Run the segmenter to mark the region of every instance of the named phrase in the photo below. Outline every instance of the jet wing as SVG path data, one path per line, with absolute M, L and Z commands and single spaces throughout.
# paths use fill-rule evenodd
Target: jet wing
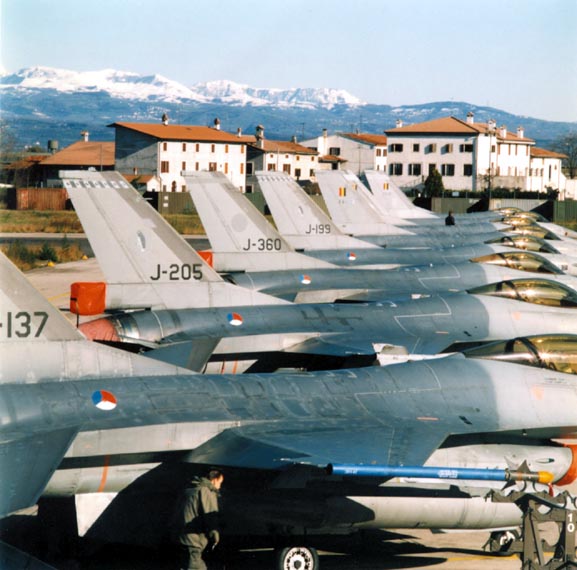
M 349 423 L 344 430 L 341 422 L 329 419 L 325 421 L 279 422 L 228 429 L 187 455 L 186 461 L 237 467 L 264 469 L 282 469 L 294 464 L 305 464 L 322 468 L 332 462 L 361 464 L 404 465 L 423 465 L 427 459 L 443 442 L 449 434 L 444 425 L 427 425 L 427 429 L 423 429 L 422 422 L 408 420 L 402 423 L 389 424 L 362 422 Z

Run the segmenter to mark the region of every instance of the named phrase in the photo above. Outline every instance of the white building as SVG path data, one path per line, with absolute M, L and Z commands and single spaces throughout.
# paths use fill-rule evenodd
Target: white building
M 151 176 L 151 182 L 146 189 L 170 192 L 179 192 L 187 190 L 181 172 L 187 170 L 223 172 L 240 191 L 244 192 L 246 187 L 246 140 L 254 141 L 254 137 L 245 137 L 221 131 L 219 122 L 215 120 L 215 127 L 176 125 L 169 125 L 166 120 L 159 124 L 131 123 L 122 122 L 109 125 L 116 129 L 115 140 L 115 169 L 126 175 L 135 176 Z
M 361 174 L 366 170 L 386 170 L 387 158 L 387 137 L 383 135 L 363 133 L 340 133 L 329 136 L 325 128 L 321 137 L 302 141 L 300 145 L 308 147 L 319 153 L 319 169 L 329 169 L 338 170 L 341 166 L 357 174 Z
M 569 197 L 564 194 L 567 186 L 567 181 L 565 176 L 562 172 L 562 161 L 566 155 L 533 146 L 531 150 L 530 173 L 530 186 L 529 190 L 544 192 L 550 188 L 560 190 L 560 200 Z
M 309 181 L 314 179 L 314 172 L 319 166 L 319 157 L 316 151 L 297 143 L 296 140 L 288 141 L 269 140 L 264 137 L 264 128 L 259 125 L 252 143 L 247 146 L 246 191 L 251 193 L 257 186 L 257 181 L 254 175 L 257 171 L 274 171 L 286 173 L 299 181 Z
M 510 133 L 505 126 L 498 127 L 494 121 L 475 124 L 473 114 L 469 113 L 465 122 L 452 116 L 407 126 L 398 123 L 397 128 L 386 131 L 388 138 L 388 173 L 396 184 L 405 188 L 420 187 L 429 174 L 435 169 L 442 174 L 444 187 L 450 190 L 482 191 L 490 187 L 518 188 L 524 190 L 531 189 L 530 172 L 531 150 L 535 141 L 525 137 L 523 129 L 519 127 L 515 133 Z

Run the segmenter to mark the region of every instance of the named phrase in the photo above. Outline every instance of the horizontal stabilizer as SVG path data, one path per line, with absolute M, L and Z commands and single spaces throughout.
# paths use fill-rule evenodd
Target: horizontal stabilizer
M 182 342 L 171 344 L 146 352 L 146 356 L 167 363 L 198 372 L 201 372 L 205 367 L 209 359 L 221 339 L 216 338 L 200 338 L 190 342 Z
M 5 516 L 13 512 L 35 504 L 50 478 L 60 463 L 70 444 L 76 435 L 77 429 L 64 429 L 43 433 L 38 433 L 32 436 L 19 438 L 7 442 L 3 442 L 0 449 L 0 478 L 2 489 L 0 496 L 0 516 Z

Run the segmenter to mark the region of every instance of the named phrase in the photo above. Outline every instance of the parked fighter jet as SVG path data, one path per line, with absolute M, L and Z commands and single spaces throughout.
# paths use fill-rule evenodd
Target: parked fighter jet
M 354 527 L 374 528 L 411 526 L 453 528 L 501 527 L 519 524 L 520 514 L 515 506 L 492 503 L 483 497 L 488 488 L 500 488 L 508 481 L 523 481 L 532 488 L 552 483 L 567 485 L 575 478 L 576 450 L 551 441 L 577 434 L 576 339 L 570 336 L 518 339 L 467 358 L 460 354 L 416 363 L 334 372 L 243 376 L 205 376 L 87 342 L 39 295 L 4 257 L 0 257 L 3 279 L 0 339 L 0 403 L 3 420 L 0 430 L 0 477 L 4 485 L 0 500 L 0 516 L 34 504 L 74 440 L 85 434 L 84 445 L 75 446 L 73 456 L 77 471 L 87 465 L 107 471 L 113 489 L 123 485 L 108 466 L 134 461 L 133 454 L 158 455 L 144 435 L 143 426 L 172 425 L 172 436 L 163 440 L 161 450 L 179 451 L 180 464 L 166 462 L 156 470 L 156 480 L 141 478 L 129 495 L 141 501 L 162 476 L 163 489 L 175 491 L 173 474 L 183 467 L 182 463 L 218 465 L 231 471 L 252 468 L 289 490 L 274 517 L 263 521 L 269 533 L 281 527 L 288 533 L 296 518 L 309 531 Z M 341 477 L 327 474 L 326 466 L 337 463 L 358 466 L 376 464 L 399 469 L 396 477 L 415 476 L 415 467 L 436 466 L 436 489 L 419 478 L 408 481 L 379 477 L 374 485 L 343 485 Z M 240 514 L 262 516 L 275 493 L 261 487 L 251 509 Z M 121 541 L 131 532 L 143 532 L 131 510 L 131 525 L 124 525 L 113 538 Z M 414 508 L 416 490 L 436 507 L 425 512 Z M 69 485 L 59 486 L 55 477 L 51 493 L 69 495 L 77 490 Z M 155 519 L 146 503 L 146 527 Z M 100 482 L 100 490 L 108 485 L 106 476 Z M 463 482 L 455 485 L 455 472 Z M 295 505 L 306 507 L 295 514 Z
M 303 354 L 309 361 L 311 355 L 328 356 L 340 365 L 353 355 L 374 356 L 376 344 L 396 345 L 409 354 L 423 352 L 431 354 L 446 348 L 454 342 L 476 339 L 483 340 L 540 332 L 536 322 L 530 321 L 528 332 L 510 331 L 506 321 L 497 320 L 491 331 L 478 329 L 474 334 L 459 332 L 468 329 L 458 320 L 464 318 L 468 324 L 487 320 L 492 313 L 467 295 L 451 300 L 421 299 L 419 303 L 386 303 L 377 309 L 360 305 L 352 307 L 319 307 L 312 305 L 300 309 L 289 305 L 285 312 L 271 312 L 262 305 L 276 302 L 263 295 L 265 303 L 222 281 L 213 271 L 203 265 L 194 252 L 139 196 L 110 173 L 104 178 L 90 172 L 91 184 L 71 172 L 65 180 L 71 196 L 109 281 L 114 285 L 151 287 L 157 297 L 141 295 L 122 298 L 112 308 L 146 308 L 145 312 L 112 318 L 112 327 L 107 319 L 84 325 L 83 329 L 89 337 L 98 340 L 120 340 L 164 349 L 164 357 L 175 363 L 187 366 L 194 343 L 210 341 L 213 345 L 220 344 L 213 358 L 219 370 L 226 361 L 244 361 L 242 365 L 232 364 L 239 371 L 252 364 L 272 370 L 285 361 L 288 352 Z M 435 289 L 434 281 L 457 283 L 455 268 L 443 268 L 436 274 L 431 270 L 405 272 L 389 280 L 391 291 L 387 297 L 398 296 L 412 276 L 414 291 L 421 294 Z M 408 315 L 436 315 L 439 304 L 449 303 L 446 328 L 439 340 L 435 323 L 423 317 L 418 332 L 408 332 L 402 320 L 416 321 Z M 221 320 L 226 316 L 229 322 L 236 322 L 243 305 L 258 305 L 243 313 L 248 317 L 253 314 L 261 316 L 256 320 L 252 318 L 240 328 L 222 328 Z M 224 306 L 224 312 L 205 313 L 189 311 L 190 307 L 207 307 Z M 342 333 L 358 329 L 358 338 L 343 343 Z M 541 259 L 531 269 L 556 272 Z M 496 262 L 511 263 L 514 253 L 502 253 Z M 311 337 L 321 334 L 332 336 L 331 341 L 312 342 Z M 499 310 L 517 310 L 517 301 L 508 301 Z M 514 270 L 507 275 L 487 271 L 482 275 L 515 277 Z M 214 284 L 226 292 L 226 296 L 211 292 Z M 551 331 L 567 331 L 566 325 L 557 323 Z M 179 291 L 178 299 L 163 291 L 165 287 L 170 291 Z M 219 341 L 220 337 L 239 336 L 243 339 Z M 130 267 L 129 280 L 125 278 L 124 266 Z M 535 264 L 529 252 L 520 254 Z M 118 189 L 104 183 L 108 180 L 117 183 Z M 378 291 L 373 298 L 383 300 L 383 294 Z M 120 266 L 109 262 L 120 257 Z M 191 267 L 190 275 L 183 273 L 185 267 Z M 283 352 L 272 359 L 270 352 Z M 278 320 L 278 325 L 273 328 L 269 324 Z M 561 323 L 570 316 L 561 315 Z M 201 279 L 194 279 L 195 269 Z M 98 180 L 98 188 L 90 188 Z M 240 300 L 235 301 L 236 289 Z
M 211 371 L 224 370 L 227 365 L 235 371 L 271 371 L 280 367 L 333 368 L 353 363 L 370 364 L 377 358 L 382 364 L 450 351 L 457 346 L 538 333 L 570 333 L 577 330 L 577 291 L 563 284 L 544 279 L 520 279 L 486 285 L 463 292 L 397 302 L 326 304 L 312 304 L 201 309 L 157 310 L 118 315 L 82 325 L 83 333 L 97 341 L 100 333 L 107 340 L 132 343 L 150 347 L 170 346 L 205 338 L 221 339 L 211 359 Z
M 256 172 L 257 179 L 280 233 L 295 247 L 309 250 L 342 248 L 347 236 L 361 234 L 362 239 L 379 245 L 396 248 L 450 248 L 481 243 L 487 239 L 502 236 L 494 227 L 484 227 L 474 234 L 455 231 L 446 232 L 444 227 L 437 225 L 429 232 L 431 236 L 409 235 L 406 230 L 404 235 L 368 236 L 369 228 L 368 223 L 378 215 L 375 211 L 369 211 L 367 223 L 341 230 L 339 226 L 307 196 L 301 187 L 288 175 L 275 172 Z M 343 189 L 343 198 L 336 198 L 337 200 L 346 199 L 346 189 Z M 334 245 L 334 241 L 337 236 L 340 241 L 339 245 Z M 344 246 L 354 250 L 355 244 Z M 350 238 L 358 241 L 358 237 Z
M 374 241 L 371 236 L 388 236 L 387 245 L 392 246 L 396 244 L 413 244 L 413 246 L 443 246 L 447 238 L 455 240 L 463 239 L 472 234 L 477 236 L 484 235 L 487 240 L 491 235 L 496 236 L 498 230 L 506 227 L 499 222 L 481 221 L 447 227 L 442 221 L 420 224 L 398 218 L 391 214 L 384 216 L 371 200 L 369 191 L 353 173 L 346 171 L 326 171 L 318 170 L 315 174 L 326 205 L 332 219 L 342 231 Z M 388 226 L 392 223 L 414 234 L 405 241 Z M 401 225 L 410 223 L 414 225 Z
M 258 179 L 279 227 L 288 234 L 280 236 L 252 204 L 235 188 L 222 173 L 184 173 L 188 187 L 197 206 L 212 247 L 215 267 L 219 270 L 236 275 L 245 263 L 254 271 L 268 272 L 272 269 L 279 268 L 279 264 L 268 266 L 258 262 L 262 255 L 251 244 L 270 244 L 273 251 L 275 242 L 282 252 L 285 246 L 284 238 L 292 244 L 304 250 L 306 254 L 343 267 L 366 267 L 388 269 L 407 265 L 412 266 L 430 264 L 457 263 L 488 254 L 510 251 L 508 247 L 479 244 L 467 246 L 430 249 L 354 248 L 360 241 L 340 233 L 337 228 L 287 175 L 257 173 Z M 251 271 L 251 277 L 241 276 L 245 283 L 253 281 L 258 289 L 257 283 L 267 279 L 267 275 L 255 275 Z M 567 266 L 566 259 L 558 259 L 558 264 Z M 281 274 L 274 278 L 278 284 Z M 301 277 L 300 273 L 289 282 Z M 303 277 L 310 276 L 308 270 Z M 348 245 L 350 249 L 341 249 Z
M 440 215 L 419 207 L 410 201 L 406 195 L 390 178 L 384 171 L 368 170 L 363 173 L 371 192 L 364 194 L 385 217 L 391 215 L 417 224 L 430 225 L 433 221 L 444 225 L 444 215 Z M 458 224 L 478 223 L 483 221 L 500 222 L 504 216 L 522 212 L 519 208 L 501 208 L 496 210 L 463 214 L 454 214 Z
M 144 201 L 136 191 L 128 186 L 119 174 L 109 173 L 102 177 L 99 173 L 67 172 L 64 179 L 88 237 L 99 259 L 109 284 L 107 305 L 109 309 L 160 307 L 175 308 L 189 306 L 231 305 L 234 288 L 222 280 L 174 231 L 163 218 Z M 470 263 L 452 265 L 428 263 L 426 267 L 414 267 L 407 271 L 389 273 L 380 271 L 335 268 L 325 269 L 322 261 L 320 270 L 309 267 L 293 270 L 282 269 L 298 258 L 315 260 L 293 252 L 266 251 L 262 252 L 237 251 L 229 268 L 238 270 L 227 275 L 227 280 L 253 290 L 300 302 L 324 302 L 347 298 L 358 300 L 409 297 L 419 294 L 451 290 L 461 290 L 477 284 L 523 276 L 518 270 L 546 272 L 552 274 L 558 271 L 544 259 L 496 246 L 485 249 L 504 251 L 505 258 L 491 259 L 483 267 Z M 236 189 L 202 185 L 210 197 L 198 199 L 208 235 L 224 248 L 222 234 L 228 234 L 227 243 L 240 244 L 234 228 L 243 228 L 243 235 L 252 235 L 255 242 L 274 243 L 282 240 L 272 227 Z M 262 303 L 239 290 L 239 304 Z M 194 281 L 204 282 L 204 290 L 192 295 Z M 227 255 L 224 260 L 214 251 L 215 266 L 231 260 Z M 240 271 L 245 263 L 260 271 Z M 241 200 L 246 209 L 235 208 L 234 200 Z M 210 292 L 213 286 L 227 294 Z M 507 266 L 507 270 L 496 266 L 497 261 Z M 200 180 L 212 180 L 207 172 Z M 167 260 L 162 267 L 154 260 Z

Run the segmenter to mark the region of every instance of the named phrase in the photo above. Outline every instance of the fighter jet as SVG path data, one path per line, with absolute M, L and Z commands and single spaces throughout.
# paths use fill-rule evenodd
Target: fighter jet
M 487 240 L 491 235 L 496 236 L 498 230 L 507 227 L 499 222 L 481 221 L 447 227 L 441 221 L 419 224 L 396 217 L 390 213 L 385 216 L 374 203 L 368 190 L 354 174 L 348 171 L 316 171 L 315 175 L 331 218 L 342 231 L 374 241 L 373 236 L 387 236 L 386 245 L 391 246 L 405 243 L 404 248 L 409 244 L 416 246 L 442 246 L 448 238 L 454 240 L 465 239 L 469 236 L 484 236 Z M 414 235 L 404 240 L 402 236 L 407 236 L 407 230 Z M 392 223 L 403 232 L 397 231 L 391 228 Z
M 342 267 L 351 268 L 358 267 L 388 269 L 406 265 L 410 266 L 461 262 L 485 255 L 508 251 L 512 248 L 496 245 L 474 244 L 469 246 L 451 247 L 449 241 L 446 248 L 426 249 L 365 247 L 359 240 L 343 235 L 288 175 L 256 173 L 277 224 L 283 233 L 279 234 L 247 199 L 233 187 L 222 173 L 191 173 L 185 172 L 184 176 L 201 218 L 212 248 L 215 269 L 235 275 L 245 267 L 257 271 L 267 271 L 281 269 L 280 264 L 269 265 L 258 263 L 262 253 L 257 250 L 260 243 L 264 248 L 268 242 L 273 253 L 276 242 L 279 251 L 286 251 L 286 242 L 304 251 L 308 255 Z M 255 276 L 260 281 L 267 276 Z M 559 259 L 559 265 L 567 261 Z
M 156 520 L 146 496 L 174 489 L 175 477 L 186 464 L 209 464 L 233 471 L 250 469 L 270 476 L 270 486 L 260 487 L 249 511 L 262 516 L 271 500 L 278 500 L 274 488 L 282 491 L 275 517 L 262 521 L 271 533 L 282 527 L 290 535 L 292 522 L 299 518 L 307 533 L 326 529 L 402 527 L 458 528 L 501 527 L 519 524 L 520 512 L 511 504 L 492 503 L 484 497 L 487 489 L 503 487 L 507 481 L 522 481 L 534 490 L 551 484 L 566 485 L 575 480 L 576 450 L 553 441 L 577 434 L 576 338 L 571 336 L 518 339 L 467 357 L 461 354 L 421 362 L 334 372 L 259 374 L 239 378 L 231 375 L 201 376 L 182 369 L 84 341 L 51 305 L 37 294 L 11 264 L 1 257 L 3 279 L 0 339 L 0 403 L 3 420 L 0 430 L 1 517 L 35 503 L 58 467 L 80 471 L 87 466 L 105 473 L 95 491 L 126 486 L 130 482 L 111 467 L 134 462 L 134 454 L 158 462 L 159 450 L 165 451 L 163 464 L 153 470 L 156 477 L 140 477 L 128 497 L 146 504 L 146 526 Z M 350 478 L 329 474 L 328 465 L 400 467 L 394 476 L 381 475 L 370 485 L 342 484 Z M 146 440 L 146 426 L 171 426 L 171 438 Z M 131 510 L 131 523 L 113 535 L 117 542 L 142 529 Z M 80 490 L 69 485 L 58 486 L 58 474 L 53 479 L 51 493 L 67 496 Z M 426 511 L 414 509 L 416 492 L 436 506 Z M 421 479 L 431 475 L 423 466 L 434 467 L 435 488 Z M 171 463 L 168 452 L 175 452 L 180 460 Z M 69 464 L 61 462 L 70 449 Z M 84 445 L 72 445 L 80 437 Z M 94 490 L 90 481 L 85 490 Z
M 65 172 L 64 182 L 89 239 L 105 273 L 108 285 L 106 306 L 110 309 L 161 307 L 171 308 L 218 305 L 227 306 L 234 302 L 234 288 L 217 275 L 140 195 L 125 182 L 119 174 L 85 172 Z M 261 291 L 288 300 L 302 302 L 324 302 L 350 298 L 357 300 L 406 297 L 431 292 L 466 289 L 472 285 L 522 276 L 520 270 L 554 273 L 559 272 L 544 259 L 519 252 L 506 253 L 506 258 L 491 259 L 482 267 L 472 263 L 453 265 L 427 263 L 427 267 L 414 267 L 405 272 L 388 272 L 339 268 L 290 251 L 271 251 L 255 252 L 238 250 L 220 258 L 218 251 L 213 252 L 214 265 L 221 267 L 224 263 L 230 270 L 225 277 L 227 281 L 255 291 Z M 244 235 L 252 235 L 255 242 L 276 243 L 282 240 L 272 227 L 238 191 L 220 186 L 221 178 L 216 178 L 216 186 L 202 186 L 208 197 L 198 200 L 205 227 L 216 245 L 225 248 L 224 242 L 240 245 L 238 235 L 231 228 L 244 228 Z M 240 289 L 238 295 L 238 304 L 264 304 Z M 299 258 L 312 261 L 297 270 L 284 269 Z M 200 288 L 191 293 L 191 288 L 196 281 L 202 283 L 204 291 Z M 485 249 L 507 252 L 507 248 L 496 246 Z M 241 200 L 246 209 L 235 208 L 235 200 Z M 207 172 L 199 180 L 212 180 Z M 507 270 L 497 266 L 498 261 L 507 266 Z M 162 265 L 154 260 L 167 260 Z M 245 265 L 254 270 L 244 270 Z M 315 262 L 320 268 L 311 267 Z M 392 257 L 392 250 L 386 253 Z
M 90 338 L 99 341 L 98 333 L 108 340 L 138 344 L 144 347 L 178 346 L 182 341 L 194 344 L 195 339 L 221 339 L 212 356 L 210 371 L 232 369 L 236 371 L 272 371 L 282 367 L 319 368 L 333 368 L 374 363 L 377 358 L 381 365 L 454 350 L 456 346 L 475 344 L 522 335 L 532 335 L 542 333 L 570 333 L 577 329 L 577 291 L 563 284 L 545 279 L 514 279 L 471 289 L 467 292 L 446 294 L 405 301 L 369 303 L 313 304 L 195 309 L 138 311 L 105 318 L 83 325 L 81 330 Z
M 355 221 L 355 224 L 342 230 L 336 223 L 307 196 L 301 187 L 288 175 L 275 172 L 257 172 L 256 176 L 279 231 L 294 247 L 306 249 L 341 249 L 348 236 L 354 235 L 357 242 L 361 236 L 363 240 L 382 246 L 397 248 L 451 248 L 480 243 L 489 238 L 501 237 L 494 227 L 484 226 L 477 233 L 453 231 L 447 232 L 443 227 L 436 225 L 430 230 L 431 237 L 420 235 L 410 235 L 405 225 L 402 236 L 392 233 L 388 235 L 369 235 L 371 219 L 376 224 L 382 223 L 377 212 L 367 207 L 368 212 L 360 209 L 363 219 Z M 352 175 L 353 180 L 348 200 L 352 201 L 358 199 L 350 196 L 351 192 L 356 192 L 360 187 L 360 181 Z M 337 191 L 344 195 L 334 200 L 347 200 L 347 189 L 338 187 Z M 337 236 L 340 241 L 340 245 L 334 245 L 334 241 Z M 346 246 L 354 251 L 355 244 Z M 325 176 L 319 172 L 320 177 Z M 339 177 L 338 182 L 343 182 Z
M 363 195 L 371 201 L 377 210 L 385 217 L 391 215 L 415 224 L 430 225 L 431 223 L 444 224 L 444 216 L 435 213 L 415 205 L 406 195 L 390 178 L 384 171 L 368 170 L 363 173 L 370 191 Z M 500 222 L 506 216 L 521 213 L 520 208 L 500 208 L 496 210 L 453 215 L 459 224 L 478 223 L 485 221 Z

